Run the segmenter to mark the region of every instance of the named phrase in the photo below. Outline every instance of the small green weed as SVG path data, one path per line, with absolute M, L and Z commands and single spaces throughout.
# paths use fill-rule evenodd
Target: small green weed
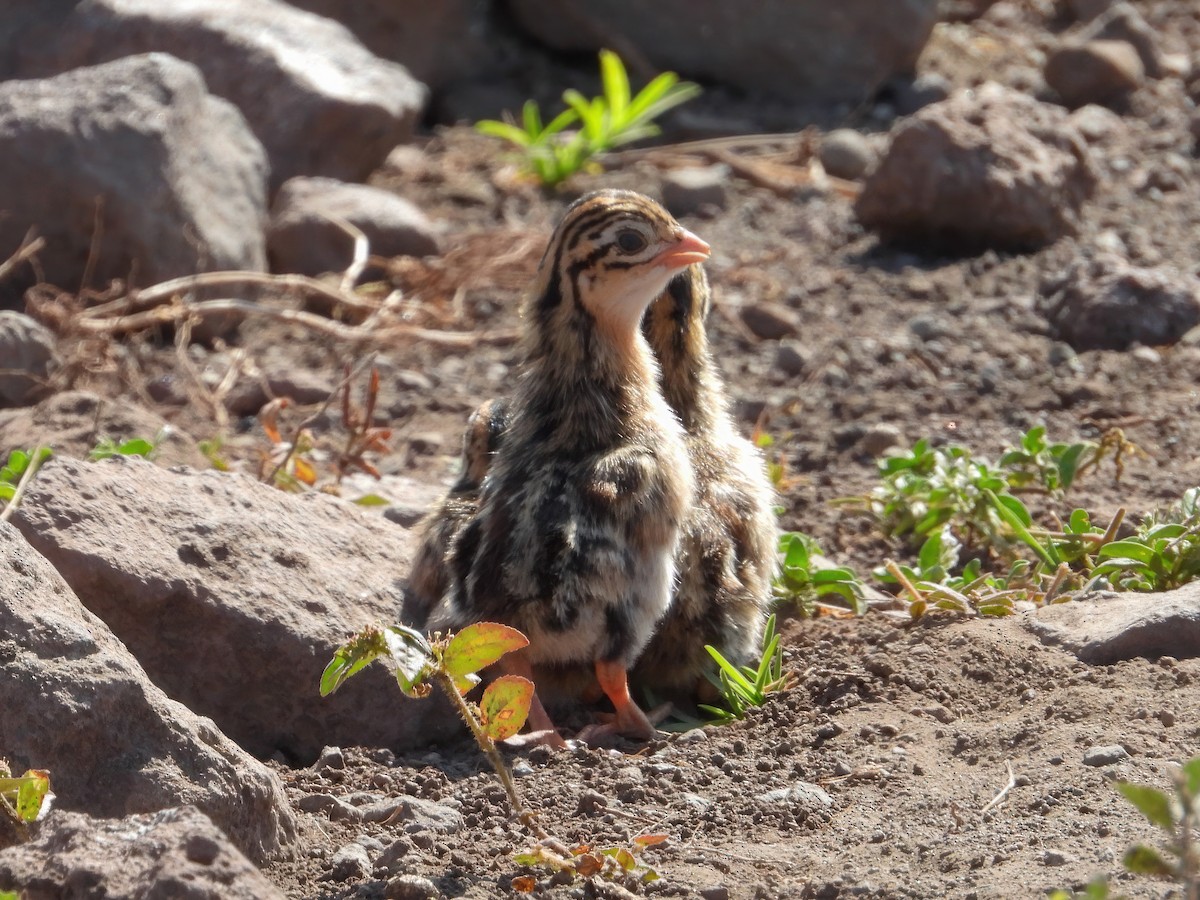
M 120 442 L 108 437 L 101 439 L 89 453 L 88 458 L 93 461 L 103 460 L 117 456 L 136 456 L 149 459 L 154 453 L 163 436 L 161 432 L 152 442 L 143 438 L 136 438 Z
M 817 558 L 825 555 L 816 541 L 804 533 L 789 532 L 779 535 L 779 566 L 771 588 L 777 606 L 794 605 L 805 617 L 814 615 L 819 605 L 832 600 L 840 601 L 856 614 L 864 614 L 867 607 L 862 583 L 851 569 L 843 567 L 822 567 Z
M 1060 889 L 1052 891 L 1048 896 L 1048 900 L 1122 900 L 1122 898 L 1112 896 L 1106 878 L 1102 876 L 1097 876 L 1090 881 L 1082 893 Z
M 1178 503 L 1162 514 L 1148 516 L 1129 539 L 1106 543 L 1097 550 L 1098 563 L 1093 570 L 1093 575 L 1106 577 L 1114 589 L 1122 591 L 1160 591 L 1174 589 L 1200 576 L 1200 486 L 1187 491 Z
M 1169 794 L 1147 785 L 1117 782 L 1116 787 L 1142 814 L 1149 822 L 1163 831 L 1167 839 L 1160 850 L 1145 844 L 1136 844 L 1127 851 L 1123 859 L 1124 866 L 1129 872 L 1171 878 L 1183 887 L 1186 900 L 1200 900 L 1200 838 L 1196 835 L 1200 827 L 1200 755 L 1185 763 L 1174 775 L 1174 792 Z
M 757 667 L 747 666 L 737 667 L 728 661 L 715 647 L 707 644 L 705 648 L 718 666 L 718 675 L 708 675 L 709 679 L 720 693 L 724 706 L 700 705 L 699 709 L 713 717 L 712 722 L 724 724 L 743 718 L 748 709 L 762 705 L 770 694 L 785 690 L 793 684 L 795 677 L 793 672 L 785 672 L 781 639 L 776 632 L 776 618 L 773 613 L 768 619 L 764 630 L 762 654 Z
M 700 86 L 679 80 L 674 72 L 662 73 L 632 97 L 626 67 L 617 54 L 609 50 L 601 50 L 599 62 L 604 96 L 588 99 L 572 88 L 562 94 L 567 108 L 545 125 L 537 105 L 532 99 L 523 105 L 521 127 L 512 121 L 484 120 L 476 124 L 477 131 L 510 142 L 522 151 L 526 171 L 546 186 L 554 186 L 584 167 L 595 155 L 628 143 L 657 135 L 661 131 L 652 121 L 669 110 L 700 94 Z

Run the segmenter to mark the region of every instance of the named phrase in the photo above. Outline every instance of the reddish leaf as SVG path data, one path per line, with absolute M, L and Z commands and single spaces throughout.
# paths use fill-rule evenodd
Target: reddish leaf
M 511 886 L 513 890 L 519 893 L 530 893 L 536 888 L 536 879 L 531 876 L 518 876 L 511 879 Z
M 486 690 L 480 702 L 480 715 L 485 732 L 495 741 L 503 740 L 517 733 L 525 723 L 533 696 L 533 683 L 520 676 L 509 675 L 496 679 Z
M 589 877 L 600 872 L 603 866 L 603 862 L 600 856 L 592 853 L 587 853 L 576 858 L 575 863 L 575 870 L 581 877 Z
M 443 665 L 451 676 L 477 672 L 499 660 L 505 653 L 528 646 L 528 639 L 516 629 L 497 623 L 484 622 L 469 626 L 458 633 L 450 642 L 442 656 Z

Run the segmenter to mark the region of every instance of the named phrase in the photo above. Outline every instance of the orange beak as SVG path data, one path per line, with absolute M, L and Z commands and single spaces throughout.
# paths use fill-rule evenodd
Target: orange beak
M 707 243 L 687 230 L 683 230 L 677 241 L 659 254 L 654 260 L 654 264 L 670 269 L 680 269 L 695 263 L 701 263 L 709 257 L 711 249 Z

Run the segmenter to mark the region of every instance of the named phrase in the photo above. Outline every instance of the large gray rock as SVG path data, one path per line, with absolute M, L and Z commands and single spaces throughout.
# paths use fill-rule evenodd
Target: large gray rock
M 50 79 L 0 82 L 0 247 L 16 247 L 31 226 L 47 241 L 38 258 L 47 281 L 74 291 L 89 271 L 91 286 L 106 286 L 111 279 L 132 279 L 142 285 L 206 269 L 265 269 L 266 161 L 263 150 L 234 106 L 207 93 L 201 73 L 193 66 L 162 54 L 150 54 L 74 71 Z M 11 300 L 33 282 L 26 266 L 0 285 Z
M 761 0 L 750 9 L 741 4 L 714 0 L 561 0 L 553 5 L 537 0 L 512 0 L 508 6 L 522 28 L 557 50 L 584 51 L 608 47 L 620 51 L 625 43 L 656 67 L 805 103 L 860 102 L 871 95 L 892 75 L 911 70 L 937 19 L 936 0 L 891 0 L 882 16 L 878 0 Z
M 1097 179 L 1084 142 L 1061 107 L 1041 102 L 994 83 L 966 91 L 923 109 L 894 127 L 886 153 L 866 181 L 855 207 L 859 220 L 887 239 L 964 249 L 993 247 L 1022 249 L 1045 245 L 1077 230 L 1082 206 L 1095 190 Z
M 192 803 L 218 822 L 245 853 L 258 860 L 270 858 L 295 839 L 296 824 L 277 777 L 226 738 L 214 725 L 163 694 L 102 621 L 88 611 L 50 564 L 37 554 L 10 523 L 0 523 L 0 722 L 0 747 L 16 772 L 35 767 L 50 770 L 58 808 L 107 817 L 155 811 Z M 110 527 L 135 531 L 127 516 L 111 520 Z
M 201 68 L 210 91 L 236 104 L 267 151 L 273 188 L 297 174 L 321 174 L 350 181 L 363 180 L 396 144 L 408 139 L 425 102 L 427 90 L 400 65 L 376 58 L 341 24 L 276 0 L 95 0 L 64 6 L 59 1 L 50 4 L 16 35 L 15 69 L 19 77 L 54 73 L 138 53 L 162 50 Z M 41 6 L 44 0 L 16 0 L 17 9 Z
M 473 77 L 488 60 L 487 15 L 490 0 L 353 0 L 288 0 L 292 5 L 343 23 L 374 55 L 402 64 L 417 79 L 435 90 L 447 83 Z
M 410 533 L 325 494 L 292 495 L 240 475 L 162 469 L 139 459 L 119 458 L 92 464 L 58 457 L 44 465 L 13 520 L 33 545 L 49 558 L 86 605 L 108 624 L 162 689 L 191 708 L 214 719 L 224 732 L 258 756 L 280 752 L 294 761 L 311 762 L 326 744 L 417 747 L 459 730 L 447 706 L 436 700 L 406 701 L 384 666 L 371 667 L 329 698 L 319 697 L 319 677 L 338 644 L 365 625 L 395 623 L 400 606 L 399 581 L 407 575 L 412 550 Z
M 46 821 L 34 827 L 31 841 L 0 851 L 0 890 L 13 889 L 28 899 L 94 897 L 109 900 L 147 900 L 151 898 L 190 900 L 283 900 L 284 895 L 261 874 L 207 817 L 191 806 L 113 820 L 97 820 L 80 813 L 52 812 Z
M 1046 280 L 1038 305 L 1059 338 L 1078 350 L 1101 349 L 1125 350 L 1135 343 L 1153 346 L 1172 344 L 1181 340 L 1190 329 L 1200 324 L 1200 279 L 1172 266 L 1149 268 L 1131 266 L 1123 257 L 1101 252 L 1092 258 L 1080 257 L 1063 271 Z
M 1124 593 L 1096 592 L 1078 597 L 1072 602 L 1043 607 L 1025 615 L 1024 624 L 1045 642 L 1062 646 L 1087 664 L 1106 665 L 1137 657 L 1156 658 L 1163 656 L 1190 658 L 1200 655 L 1200 582 L 1193 582 L 1175 590 L 1158 593 Z
M 420 208 L 390 191 L 365 185 L 348 184 L 325 178 L 297 177 L 282 186 L 274 201 L 268 233 L 268 251 L 273 271 L 315 275 L 346 270 L 353 258 L 354 240 L 333 219 L 341 219 L 358 228 L 367 238 L 370 254 L 381 257 L 434 255 L 439 251 L 438 234 Z

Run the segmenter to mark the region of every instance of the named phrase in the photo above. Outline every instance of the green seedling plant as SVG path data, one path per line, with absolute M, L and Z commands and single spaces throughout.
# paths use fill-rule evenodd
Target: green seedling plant
M 764 631 L 762 653 L 757 666 L 736 666 L 728 660 L 711 644 L 704 647 L 718 667 L 716 675 L 708 675 L 709 679 L 719 692 L 723 705 L 719 706 L 701 704 L 698 709 L 711 716 L 714 724 L 726 724 L 743 718 L 750 708 L 764 705 L 769 695 L 786 690 L 795 683 L 795 673 L 785 670 L 781 638 L 776 632 L 776 617 L 773 613 L 768 619 Z
M 161 433 L 152 441 L 141 438 L 135 438 L 120 442 L 108 437 L 101 439 L 89 453 L 88 458 L 93 461 L 103 460 L 117 456 L 134 456 L 148 459 L 152 457 L 163 437 Z
M 477 703 L 467 697 L 482 682 L 478 673 L 501 659 L 505 654 L 525 648 L 529 641 L 520 631 L 501 624 L 484 622 L 471 625 L 454 635 L 427 637 L 404 625 L 365 629 L 340 646 L 321 677 L 320 695 L 327 696 L 377 658 L 390 666 L 404 695 L 414 698 L 428 698 L 435 684 L 450 700 L 495 772 L 519 821 L 538 840 L 531 849 L 513 858 L 518 864 L 537 866 L 586 878 L 596 876 L 618 882 L 630 878 L 640 881 L 654 881 L 658 875 L 639 860 L 641 850 L 667 839 L 661 835 L 644 835 L 633 839 L 631 847 L 612 847 L 594 851 L 589 846 L 572 848 L 550 836 L 524 803 L 496 744 L 518 733 L 525 723 L 533 700 L 534 686 L 528 679 L 517 675 L 501 675 L 490 682 Z M 520 892 L 530 891 L 537 882 L 529 876 L 517 876 L 513 886 Z
M 662 72 L 633 97 L 625 67 L 617 53 L 601 49 L 599 58 L 603 95 L 589 99 L 573 88 L 562 95 L 567 108 L 545 124 L 536 102 L 531 100 L 524 103 L 520 127 L 513 121 L 483 120 L 475 126 L 481 133 L 507 141 L 521 150 L 524 168 L 545 186 L 552 187 L 587 166 L 594 156 L 631 142 L 658 135 L 660 131 L 654 120 L 671 109 L 700 94 L 700 86 L 680 80 L 674 72 Z
M 1186 491 L 1181 500 L 1163 514 L 1148 516 L 1130 538 L 1103 544 L 1096 551 L 1098 562 L 1093 571 L 1093 575 L 1105 577 L 1113 588 L 1120 591 L 1163 591 L 1177 588 L 1200 576 L 1200 486 Z
M 1200 755 L 1185 763 L 1173 776 L 1173 792 L 1169 793 L 1147 785 L 1117 782 L 1116 787 L 1142 814 L 1150 822 L 1165 834 L 1165 843 L 1159 848 L 1139 843 L 1129 849 L 1123 859 L 1124 868 L 1133 873 L 1171 878 L 1183 888 L 1185 900 L 1200 900 Z
M 516 734 L 525 723 L 533 697 L 533 685 L 528 679 L 514 675 L 504 675 L 490 683 L 477 704 L 466 697 L 481 681 L 478 672 L 500 660 L 505 654 L 528 646 L 528 639 L 515 629 L 501 624 L 484 622 L 470 626 L 451 637 L 428 640 L 420 632 L 402 625 L 365 629 L 338 648 L 322 676 L 319 693 L 325 697 L 338 689 L 344 682 L 378 658 L 384 661 L 392 670 L 403 693 L 412 698 L 428 698 L 435 683 L 450 700 L 495 771 L 519 820 L 539 839 L 549 838 L 523 801 L 495 743 Z
M 819 607 L 835 601 L 839 608 L 847 607 L 857 615 L 865 614 L 867 607 L 862 583 L 850 568 L 822 565 L 823 551 L 813 538 L 801 532 L 789 532 L 780 535 L 778 550 L 778 568 L 772 583 L 772 592 L 776 607 L 793 606 L 805 616 L 813 616 Z
M 1046 427 L 1036 426 L 1021 436 L 1018 446 L 1010 449 L 1000 456 L 997 466 L 1006 473 L 1006 479 L 1011 490 L 1039 489 L 1053 495 L 1060 495 L 1071 487 L 1082 464 L 1091 463 L 1101 445 L 1088 441 L 1072 443 L 1050 442 L 1046 439 Z
M 45 770 L 28 770 L 20 777 L 13 777 L 7 762 L 0 759 L 0 807 L 13 819 L 19 823 L 28 824 L 39 820 L 44 817 L 49 810 L 54 797 L 50 790 L 50 781 L 49 772 Z

